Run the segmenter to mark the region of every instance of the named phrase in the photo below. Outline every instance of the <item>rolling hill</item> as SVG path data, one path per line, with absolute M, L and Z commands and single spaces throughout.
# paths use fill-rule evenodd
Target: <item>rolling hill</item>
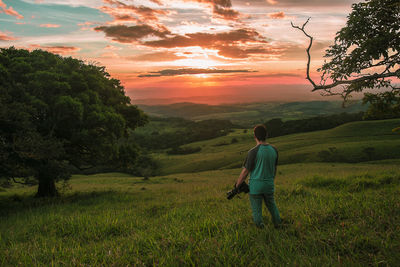
M 247 152 L 254 144 L 250 130 L 236 130 L 229 135 L 206 141 L 189 144 L 202 147 L 201 152 L 182 156 L 155 155 L 162 163 L 162 175 L 146 178 L 117 173 L 107 173 L 91 175 L 74 175 L 68 184 L 57 184 L 63 196 L 52 199 L 37 199 L 33 197 L 36 188 L 17 185 L 0 191 L 0 265 L 9 266 L 57 265 L 144 266 L 286 266 L 397 266 L 399 259 L 400 181 L 400 136 L 390 130 L 400 124 L 400 119 L 381 121 L 370 121 L 349 123 L 330 130 L 283 136 L 270 139 L 280 149 L 280 164 L 276 180 L 275 198 L 282 217 L 287 222 L 276 230 L 270 222 L 270 216 L 264 208 L 265 229 L 259 229 L 254 226 L 247 197 L 226 200 L 226 192 L 230 190 L 240 171 L 240 165 Z
M 364 121 L 348 123 L 335 128 L 328 130 L 288 135 L 269 139 L 268 141 L 276 146 L 279 151 L 279 164 L 310 162 L 337 162 L 352 163 L 388 159 L 400 159 L 400 135 L 391 131 L 400 124 L 400 118 L 391 120 L 371 121 Z M 186 146 L 193 147 L 201 147 L 201 152 L 187 155 L 167 155 L 163 153 L 152 154 L 161 164 L 160 174 L 184 173 L 210 170 L 235 168 L 240 167 L 246 155 L 247 151 L 255 145 L 251 130 L 238 129 L 228 135 L 210 140 L 193 143 Z
M 363 111 L 367 108 L 359 102 L 354 103 L 345 108 L 342 107 L 342 101 L 310 101 L 306 102 L 291 102 L 285 103 L 279 102 L 257 103 L 245 103 L 232 105 L 212 105 L 189 103 L 178 103 L 166 105 L 139 105 L 139 107 L 151 116 L 166 117 L 180 117 L 196 121 L 210 119 L 225 119 L 230 120 L 234 123 L 249 127 L 257 123 L 261 123 L 273 118 L 281 118 L 285 120 L 294 119 L 305 118 L 322 115 L 335 114 L 344 112 L 353 113 Z

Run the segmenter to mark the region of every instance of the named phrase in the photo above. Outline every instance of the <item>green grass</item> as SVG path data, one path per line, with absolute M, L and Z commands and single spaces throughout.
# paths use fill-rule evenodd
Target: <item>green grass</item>
M 275 198 L 282 217 L 289 222 L 279 229 L 274 228 L 264 206 L 266 227 L 260 230 L 253 225 L 248 196 L 226 200 L 225 193 L 231 189 L 240 171 L 240 166 L 247 152 L 254 144 L 250 131 L 236 130 L 228 136 L 191 144 L 202 147 L 201 153 L 179 156 L 155 155 L 162 164 L 162 175 L 146 179 L 118 173 L 73 176 L 68 184 L 57 184 L 62 197 L 51 199 L 33 199 L 36 188 L 17 186 L 0 190 L 0 266 L 157 266 L 339 266 L 396 266 L 400 260 L 400 136 L 390 131 L 400 124 L 400 119 L 350 123 L 330 130 L 284 136 L 269 140 L 280 150 L 280 165 L 277 172 Z M 233 137 L 239 141 L 232 144 Z
M 396 159 L 400 158 L 400 135 L 391 131 L 400 124 L 400 119 L 391 119 L 393 120 L 373 121 L 367 121 L 348 123 L 335 128 L 328 130 L 288 135 L 269 139 L 268 141 L 276 146 L 279 151 L 279 160 L 280 164 L 287 164 L 305 162 L 342 162 L 353 163 L 387 159 Z M 158 153 L 153 155 L 161 164 L 160 174 L 165 174 L 193 172 L 240 167 L 248 150 L 255 145 L 250 128 L 245 134 L 243 130 L 236 130 L 227 136 L 220 137 L 210 140 L 193 143 L 187 146 L 202 147 L 201 152 L 188 155 L 167 155 L 164 153 Z M 230 144 L 233 138 L 237 139 L 238 143 Z M 218 144 L 225 143 L 229 145 L 218 146 Z
M 0 193 L 0 266 L 46 266 L 50 265 L 99 266 L 193 266 L 275 266 L 279 265 L 300 266 L 376 266 L 381 265 L 396 266 L 400 260 L 400 199 L 400 177 L 399 160 L 371 163 L 348 164 L 344 163 L 305 163 L 284 165 L 280 166 L 276 180 L 276 201 L 282 217 L 291 222 L 281 229 L 274 229 L 264 206 L 266 227 L 260 230 L 253 225 L 248 196 L 227 201 L 224 195 L 232 186 L 241 169 L 219 170 L 152 177 L 148 180 L 123 174 L 114 173 L 86 176 L 74 176 L 70 181 L 70 188 L 64 191 L 62 197 L 54 199 L 33 199 L 35 188 L 12 188 Z

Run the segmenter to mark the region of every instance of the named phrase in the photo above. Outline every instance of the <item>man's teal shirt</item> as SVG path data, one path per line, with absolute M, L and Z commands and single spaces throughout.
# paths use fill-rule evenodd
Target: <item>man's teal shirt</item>
M 276 167 L 278 159 L 278 154 L 277 149 L 273 146 L 269 144 L 260 144 L 255 147 L 249 151 L 246 159 L 244 163 L 244 167 L 250 172 L 250 181 L 249 179 L 250 194 L 274 194 L 274 180 L 276 171 Z

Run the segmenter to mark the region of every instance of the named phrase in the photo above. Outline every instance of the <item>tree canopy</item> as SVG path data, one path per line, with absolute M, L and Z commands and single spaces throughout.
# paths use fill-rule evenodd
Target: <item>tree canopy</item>
M 308 58 L 307 71 L 307 78 L 313 86 L 313 91 L 321 90 L 328 95 L 340 95 L 346 100 L 355 92 L 361 92 L 367 89 L 383 89 L 376 94 L 368 92 L 363 102 L 370 103 L 373 109 L 388 107 L 392 109 L 389 113 L 400 115 L 400 89 L 398 85 L 400 76 L 400 2 L 396 0 L 369 0 L 352 5 L 352 11 L 348 16 L 346 25 L 337 33 L 333 44 L 326 51 L 325 57 L 326 61 L 318 70 L 321 74 L 321 81 L 317 84 L 310 78 L 310 50 L 313 39 L 304 29 L 309 19 L 301 27 L 291 24 L 295 28 L 300 30 L 311 40 L 307 49 Z M 372 111 L 366 114 L 372 115 Z
M 66 58 L 40 50 L 28 51 L 12 47 L 0 49 L 0 178 L 13 179 L 13 178 L 34 179 L 39 181 L 38 196 L 53 195 L 57 194 L 54 183 L 55 180 L 69 178 L 71 166 L 80 169 L 90 166 L 114 161 L 123 154 L 134 155 L 134 147 L 121 149 L 117 142 L 128 133 L 128 129 L 133 129 L 146 123 L 147 119 L 143 112 L 135 106 L 130 104 L 130 98 L 125 95 L 124 89 L 119 80 L 111 78 L 104 67 L 86 63 L 70 57 Z

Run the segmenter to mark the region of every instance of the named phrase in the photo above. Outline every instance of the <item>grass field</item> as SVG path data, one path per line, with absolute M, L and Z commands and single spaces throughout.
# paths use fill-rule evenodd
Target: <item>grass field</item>
M 393 159 L 400 158 L 400 134 L 392 132 L 392 129 L 400 125 L 400 119 L 391 119 L 393 120 L 373 121 L 365 121 L 349 123 L 340 126 L 333 129 L 306 133 L 288 135 L 269 139 L 268 141 L 275 145 L 279 151 L 279 163 L 284 164 L 306 162 L 344 162 L 351 163 L 362 162 L 381 159 Z M 164 153 L 158 153 L 153 155 L 161 164 L 161 174 L 165 174 L 193 172 L 240 167 L 246 155 L 247 151 L 255 145 L 251 130 L 246 131 L 240 130 L 236 130 L 229 135 L 210 140 L 193 143 L 187 146 L 197 147 L 201 147 L 201 151 L 197 153 L 186 155 L 168 155 Z M 232 144 L 234 138 L 237 142 Z
M 229 136 L 193 144 L 202 146 L 202 153 L 180 156 L 168 157 L 161 154 L 157 155 L 163 162 L 163 175 L 146 179 L 118 173 L 73 176 L 68 185 L 58 184 L 62 197 L 51 199 L 33 199 L 36 188 L 16 186 L 0 191 L 0 266 L 219 266 L 367 266 L 397 266 L 400 260 L 400 176 L 399 135 L 392 134 L 390 130 L 400 124 L 400 119 L 346 124 L 332 130 L 284 136 L 270 140 L 280 148 L 282 164 L 278 168 L 275 197 L 281 216 L 288 222 L 281 228 L 275 230 L 265 207 L 263 211 L 266 227 L 260 230 L 253 225 L 248 196 L 227 201 L 225 193 L 230 190 L 240 171 L 234 165 L 242 162 L 246 152 L 254 144 L 250 132 L 236 131 Z M 353 150 L 358 163 L 339 162 L 340 156 L 348 155 Z M 300 162 L 288 164 L 294 155 L 301 157 Z M 312 163 L 313 159 L 331 161 Z M 236 138 L 239 142 L 231 144 L 231 138 Z
M 1 202 L 0 247 L 0 265 L 5 266 L 60 266 L 64 265 L 85 266 L 156 266 L 275 266 L 279 265 L 320 266 L 344 265 L 349 266 L 381 265 L 396 266 L 400 260 L 400 199 L 400 179 L 399 160 L 384 162 L 351 164 L 313 163 L 282 165 L 276 180 L 276 200 L 282 216 L 290 223 L 279 229 L 273 228 L 269 215 L 264 207 L 266 227 L 260 230 L 253 225 L 247 196 L 226 201 L 225 194 L 231 187 L 241 169 L 222 170 L 154 177 L 148 180 L 115 173 L 87 176 L 74 176 L 70 182 L 70 187 L 60 199 L 32 199 L 35 188 L 16 188 L 0 193 Z

